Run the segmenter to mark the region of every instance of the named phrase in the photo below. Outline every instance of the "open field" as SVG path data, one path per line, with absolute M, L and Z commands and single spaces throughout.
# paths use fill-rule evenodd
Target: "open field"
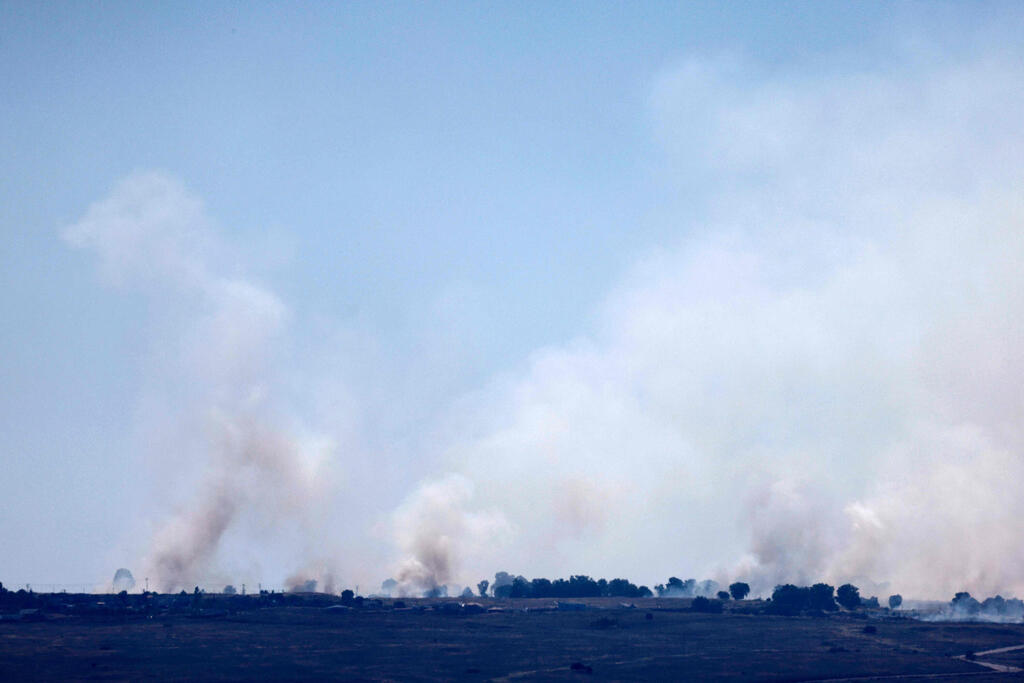
M 1024 644 L 1024 625 L 926 623 L 905 619 L 871 620 L 845 615 L 825 617 L 784 617 L 727 612 L 718 616 L 680 611 L 686 600 L 636 600 L 637 608 L 624 608 L 611 601 L 590 601 L 601 608 L 572 611 L 550 609 L 551 600 L 514 601 L 515 609 L 474 614 L 446 613 L 435 608 L 444 601 L 405 601 L 405 609 L 395 609 L 389 600 L 379 607 L 329 610 L 314 606 L 280 606 L 224 613 L 202 619 L 188 614 L 125 617 L 55 615 L 42 622 L 0 622 L 0 680 L 67 679 L 112 680 L 160 680 L 323 679 L 401 680 L 632 679 L 825 680 L 847 678 L 914 676 L 916 680 L 970 676 L 976 681 L 1015 676 L 995 673 L 958 655 Z M 1024 649 L 993 655 L 992 661 L 1020 664 Z

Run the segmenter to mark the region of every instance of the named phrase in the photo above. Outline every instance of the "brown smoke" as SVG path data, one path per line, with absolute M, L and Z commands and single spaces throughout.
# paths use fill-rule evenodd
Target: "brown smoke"
M 268 530 L 292 520 L 302 529 L 325 481 L 317 472 L 323 453 L 303 440 L 283 416 L 274 359 L 289 316 L 287 309 L 274 293 L 237 274 L 237 258 L 217 238 L 217 232 L 199 200 L 177 182 L 160 173 L 140 173 L 121 181 L 107 198 L 91 206 L 83 220 L 64 231 L 71 244 L 96 251 L 104 276 L 117 285 L 136 286 L 153 298 L 157 327 L 165 332 L 153 340 L 152 367 L 153 403 L 164 408 L 169 445 L 165 452 L 147 440 L 153 459 L 165 459 L 187 473 L 185 502 L 158 529 L 143 563 L 146 571 L 163 590 L 187 589 L 208 579 L 218 562 L 218 550 L 244 519 Z

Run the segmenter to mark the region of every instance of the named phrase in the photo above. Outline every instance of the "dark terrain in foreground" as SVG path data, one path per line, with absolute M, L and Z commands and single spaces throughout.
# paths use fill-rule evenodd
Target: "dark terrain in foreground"
M 909 619 L 875 618 L 842 613 L 821 617 L 790 617 L 743 613 L 742 602 L 720 615 L 686 612 L 687 599 L 640 599 L 623 608 L 618 600 L 586 599 L 587 609 L 552 609 L 553 600 L 539 600 L 479 601 L 483 608 L 504 607 L 504 611 L 469 613 L 456 607 L 458 600 L 375 601 L 359 609 L 326 609 L 316 601 L 295 605 L 274 605 L 251 609 L 146 615 L 52 614 L 41 620 L 0 621 L 0 680 L 240 680 L 263 679 L 428 680 L 556 679 L 665 680 L 830 680 L 846 678 L 908 680 L 971 678 L 978 681 L 1018 677 L 1020 673 L 997 673 L 975 662 L 989 661 L 1021 666 L 1024 650 L 968 660 L 957 656 L 1024 644 L 1024 625 L 926 623 Z

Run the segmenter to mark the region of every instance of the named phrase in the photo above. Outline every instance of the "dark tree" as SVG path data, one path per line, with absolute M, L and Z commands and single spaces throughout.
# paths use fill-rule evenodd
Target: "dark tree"
M 639 589 L 633 584 L 626 579 L 617 578 L 607 583 L 607 595 L 617 597 L 639 597 Z
M 232 585 L 226 585 L 223 590 L 223 594 L 228 595 L 235 595 L 237 592 L 236 588 Z
M 534 597 L 540 598 L 553 597 L 553 591 L 551 581 L 545 578 L 534 578 L 531 582 L 531 592 Z
M 717 591 L 717 598 L 722 601 L 728 601 L 730 598 L 730 594 L 726 591 Z
M 654 590 L 659 597 L 663 597 L 667 590 L 666 586 L 663 584 L 655 584 Z
M 531 597 L 531 584 L 522 576 L 518 576 L 513 580 L 509 597 L 516 598 L 527 598 Z
M 477 585 L 477 589 L 480 597 L 486 597 L 489 585 L 489 581 L 485 579 L 480 581 Z
M 354 592 L 350 589 L 344 589 L 341 593 L 341 600 L 342 604 L 349 605 L 354 601 Z
M 836 600 L 845 608 L 849 610 L 855 609 L 861 605 L 861 599 L 859 593 L 859 589 L 851 584 L 844 584 L 837 589 L 836 594 Z
M 894 594 L 889 597 L 888 602 L 890 609 L 896 609 L 900 607 L 903 600 L 902 596 L 898 594 Z
M 827 611 L 834 611 L 838 609 L 834 596 L 835 587 L 822 583 L 814 584 L 809 590 L 808 603 L 808 609 Z
M 470 599 L 474 597 L 473 590 L 467 586 L 463 591 L 460 597 L 464 599 Z
M 769 611 L 776 614 L 795 615 L 808 608 L 810 600 L 810 588 L 800 587 L 790 584 L 775 586 L 772 596 Z
M 652 591 L 646 586 L 641 585 L 638 589 L 639 596 L 644 598 L 648 597 L 652 597 L 653 595 Z
M 599 597 L 601 594 L 598 582 L 586 575 L 575 575 L 570 577 L 569 582 L 570 595 L 566 597 Z
M 729 587 L 729 592 L 734 600 L 743 600 L 750 593 L 750 586 L 744 582 L 734 582 Z

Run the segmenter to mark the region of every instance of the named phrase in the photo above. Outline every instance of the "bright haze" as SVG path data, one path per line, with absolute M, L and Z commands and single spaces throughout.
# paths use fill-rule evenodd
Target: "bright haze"
M 0 581 L 103 586 L 120 566 L 163 590 L 242 583 L 372 591 L 390 576 L 410 595 L 440 584 L 473 585 L 500 570 L 551 578 L 581 573 L 654 585 L 671 575 L 748 582 L 760 593 L 781 582 L 854 581 L 864 592 L 948 599 L 955 591 L 1024 596 L 1024 51 L 1024 11 L 1018 3 L 338 4 L 2 3 L 0 7 L 0 451 Z

